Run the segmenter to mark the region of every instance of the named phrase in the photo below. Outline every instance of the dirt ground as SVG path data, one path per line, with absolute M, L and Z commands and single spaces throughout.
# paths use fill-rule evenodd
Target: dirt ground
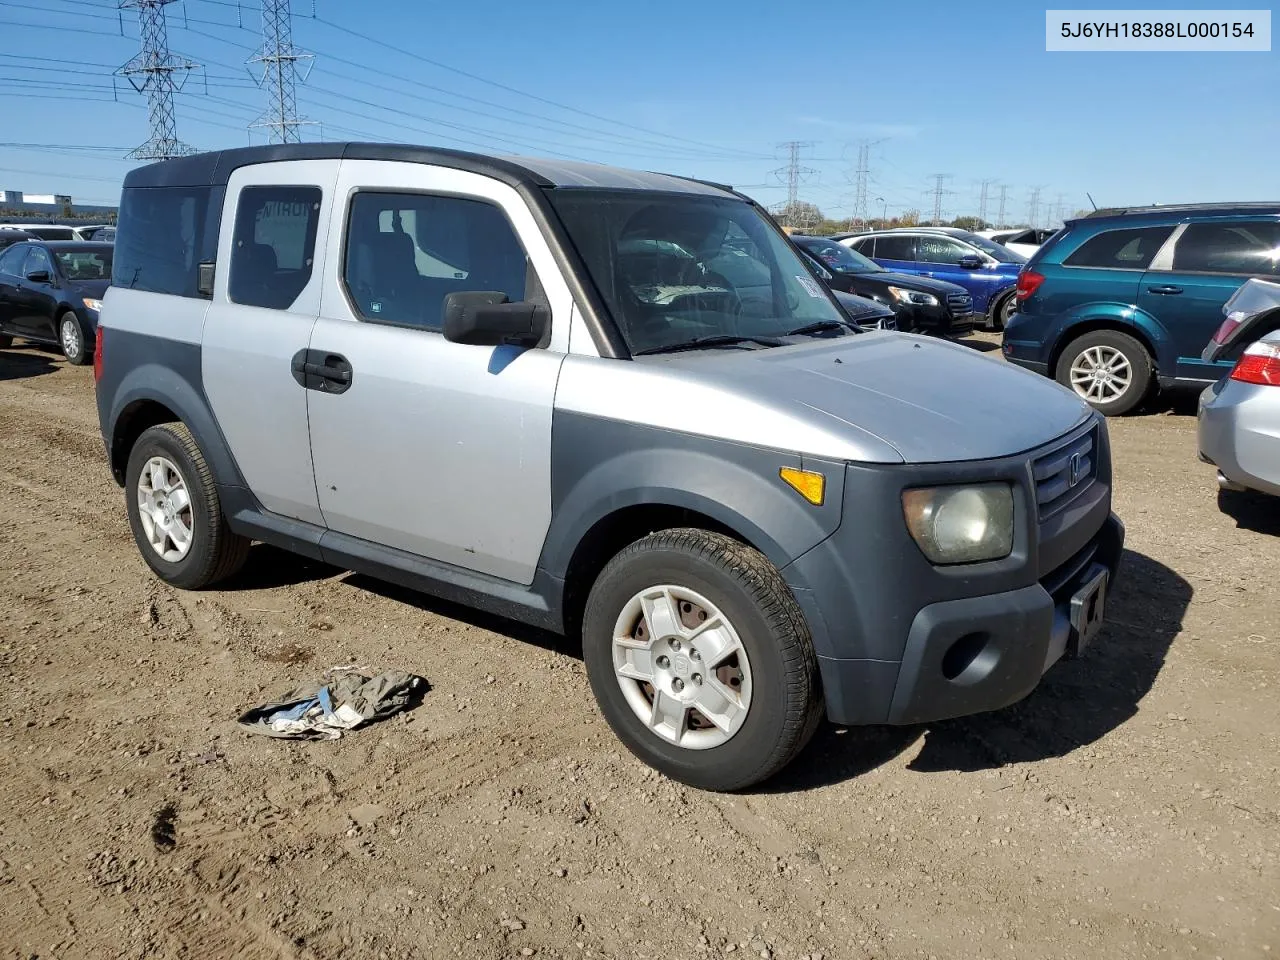
M 1084 659 L 1057 666 L 1033 696 L 1007 711 L 920 729 L 824 730 L 781 779 L 747 796 L 707 795 L 664 780 L 624 752 L 595 710 L 579 656 L 564 642 L 260 546 L 229 589 L 201 594 L 175 592 L 151 577 L 128 534 L 122 496 L 104 466 L 89 371 L 32 348 L 0 351 L 0 951 L 11 957 L 266 958 L 845 958 L 1280 957 L 1280 510 L 1267 503 L 1233 516 L 1219 509 L 1211 469 L 1195 460 L 1194 396 L 1111 424 L 1117 473 L 1116 508 L 1128 526 L 1126 569 L 1109 607 L 1110 626 Z M 304 744 L 245 736 L 232 725 L 235 715 L 338 663 L 416 671 L 432 685 L 417 709 L 334 742 Z

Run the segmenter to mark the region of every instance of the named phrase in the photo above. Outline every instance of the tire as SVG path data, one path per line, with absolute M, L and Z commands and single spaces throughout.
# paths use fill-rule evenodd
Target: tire
M 993 302 L 988 319 L 987 329 L 997 332 L 1003 330 L 1013 312 L 1013 308 L 1015 304 L 1015 291 L 1011 290 Z
M 13 336 L 0 334 L 0 349 L 3 349 L 11 347 L 13 343 Z
M 230 531 L 223 516 L 212 472 L 188 428 L 179 422 L 152 427 L 143 432 L 130 452 L 126 472 L 126 503 L 130 526 L 139 549 L 148 565 L 163 581 L 182 589 L 202 589 L 236 574 L 247 558 L 250 541 Z M 155 475 L 150 465 L 157 460 L 167 464 L 162 473 L 174 472 L 185 493 L 186 508 L 175 497 L 178 484 L 168 485 L 167 506 L 156 505 L 154 509 L 180 523 L 188 531 L 183 551 L 177 527 L 169 520 L 168 525 L 176 536 L 170 536 L 158 527 L 154 510 L 144 519 L 139 500 L 149 490 L 157 493 L 165 485 L 153 482 Z M 153 546 L 153 536 L 162 544 Z
M 1107 416 L 1120 416 L 1136 408 L 1147 396 L 1153 381 L 1153 361 L 1145 347 L 1133 337 L 1115 330 L 1104 329 L 1087 333 L 1069 342 L 1060 355 L 1055 370 L 1055 380 L 1073 391 L 1095 409 Z M 1128 374 L 1128 384 L 1118 393 L 1105 382 L 1085 381 L 1073 383 L 1073 367 L 1077 369 L 1076 380 L 1091 369 L 1098 369 L 1099 362 L 1117 378 Z
M 58 327 L 58 342 L 63 355 L 69 364 L 76 365 L 86 365 L 91 359 L 91 352 L 88 347 L 88 340 L 80 323 L 74 312 L 68 311 L 59 316 Z
M 656 532 L 628 546 L 607 564 L 589 593 L 583 620 L 584 657 L 592 689 L 607 723 L 635 756 L 670 778 L 694 787 L 715 791 L 736 791 L 766 780 L 787 765 L 808 744 L 824 712 L 814 647 L 803 614 L 777 569 L 758 551 L 726 536 L 692 527 Z M 674 615 L 693 619 L 668 631 L 647 628 L 651 617 L 638 598 L 644 594 L 661 595 L 675 599 Z M 675 694 L 723 704 L 721 720 L 732 732 L 712 723 L 709 714 L 681 704 Z M 658 688 L 669 716 L 680 716 L 679 727 L 640 719 L 651 712 Z M 716 609 L 722 625 L 688 637 L 707 611 L 704 604 Z M 648 664 L 653 684 L 619 674 L 619 668 L 633 672 L 631 657 Z M 615 643 L 615 629 L 633 639 L 624 648 Z M 733 649 L 735 640 L 740 654 L 724 660 L 715 651 Z M 673 651 L 671 637 L 683 641 Z M 619 657 L 627 658 L 623 668 L 616 667 Z

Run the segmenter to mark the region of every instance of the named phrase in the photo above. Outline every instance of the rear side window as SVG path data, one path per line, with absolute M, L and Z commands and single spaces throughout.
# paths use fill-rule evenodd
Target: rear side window
M 233 236 L 227 295 L 233 303 L 286 310 L 297 298 L 311 279 L 322 195 L 321 188 L 310 186 L 255 186 L 242 189 L 239 197 Z
M 123 191 L 115 244 L 112 285 L 131 289 L 192 298 L 202 297 L 197 288 L 199 262 L 215 260 L 223 189 L 206 186 L 131 188 Z
M 916 238 L 903 236 L 878 236 L 876 240 L 875 255 L 876 259 L 886 259 L 908 261 L 916 261 Z
M 1177 271 L 1224 273 L 1229 274 L 1271 276 L 1277 274 L 1277 261 L 1280 256 L 1280 223 L 1273 221 L 1229 223 L 1191 223 L 1178 239 L 1173 259 L 1173 269 Z
M 465 198 L 361 191 L 353 197 L 348 218 L 344 272 L 345 284 L 356 311 L 363 319 L 438 331 L 442 328 L 443 300 L 451 292 L 503 292 L 511 302 L 541 298 L 533 270 L 514 231 L 501 209 L 489 202 Z
M 1105 231 L 1089 239 L 1063 261 L 1065 266 L 1094 267 L 1120 269 L 1145 270 L 1172 231 L 1173 226 L 1159 226 Z
M 865 256 L 870 257 L 876 256 L 875 252 L 876 238 L 872 237 L 855 240 L 851 245 L 851 248 Z

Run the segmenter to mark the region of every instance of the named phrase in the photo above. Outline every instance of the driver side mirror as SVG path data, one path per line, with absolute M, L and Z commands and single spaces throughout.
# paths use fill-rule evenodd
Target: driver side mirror
M 45 270 L 39 270 L 27 273 L 25 279 L 30 282 L 36 283 L 47 284 L 51 283 L 51 276 L 49 272 Z
M 984 267 L 984 260 L 980 257 L 973 254 L 961 256 L 957 262 L 962 269 L 975 270 Z
M 486 346 L 514 343 L 529 347 L 540 342 L 547 330 L 550 318 L 548 309 L 543 305 L 525 301 L 511 303 L 505 293 L 498 291 L 479 291 L 450 293 L 443 300 L 443 336 L 450 342 Z

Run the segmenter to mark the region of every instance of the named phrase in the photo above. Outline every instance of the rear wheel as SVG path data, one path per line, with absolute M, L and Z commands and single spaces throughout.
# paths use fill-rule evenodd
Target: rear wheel
M 86 345 L 87 340 L 80 322 L 73 312 L 68 311 L 59 318 L 58 333 L 60 348 L 67 362 L 73 365 L 84 365 L 89 361 L 90 355 Z
M 708 790 L 738 790 L 765 780 L 786 766 L 807 743 L 821 718 L 822 703 L 814 650 L 804 617 L 780 574 L 759 552 L 728 537 L 690 528 L 657 532 L 625 548 L 603 569 L 588 598 L 583 623 L 584 656 L 593 691 L 608 724 L 638 758 L 675 780 Z
M 1107 416 L 1118 416 L 1129 412 L 1139 405 L 1146 396 L 1152 383 L 1153 365 L 1151 357 L 1143 345 L 1133 337 L 1115 330 L 1098 330 L 1081 336 L 1069 343 L 1059 358 L 1055 373 L 1057 381 L 1071 389 L 1095 409 Z
M 126 473 L 127 509 L 130 525 L 139 549 L 151 569 L 164 581 L 185 589 L 201 589 L 237 573 L 246 560 L 250 541 L 230 531 L 222 513 L 213 475 L 192 435 L 183 423 L 169 423 L 144 430 L 130 453 Z
M 988 328 L 995 331 L 1003 330 L 1014 313 L 1016 306 L 1014 291 L 1010 291 L 994 302 L 988 320 Z

